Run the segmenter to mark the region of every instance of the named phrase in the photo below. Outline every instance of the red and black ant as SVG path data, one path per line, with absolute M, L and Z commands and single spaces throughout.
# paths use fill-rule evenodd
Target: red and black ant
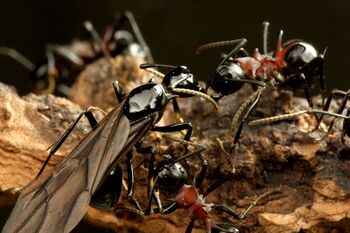
M 102 40 L 101 40 L 89 21 L 85 22 L 84 26 L 89 35 L 89 39 L 81 40 L 74 40 L 70 45 L 49 44 L 45 46 L 46 53 L 44 58 L 35 64 L 13 49 L 6 47 L 0 47 L 0 54 L 10 56 L 21 64 L 31 72 L 30 78 L 34 86 L 34 92 L 41 94 L 46 94 L 53 93 L 57 88 L 60 93 L 68 96 L 70 89 L 66 84 L 72 82 L 72 77 L 76 77 L 79 72 L 83 70 L 86 65 L 104 56 L 107 57 L 115 56 L 119 54 L 136 56 L 143 61 L 154 62 L 149 48 L 142 35 L 134 17 L 130 11 L 116 16 L 114 23 L 108 26 Z M 133 33 L 128 32 L 127 30 L 123 29 L 126 22 L 130 22 L 129 23 Z
M 269 195 L 280 192 L 279 188 L 273 189 L 259 196 L 241 213 L 224 204 L 205 203 L 205 197 L 218 188 L 224 183 L 231 179 L 235 173 L 234 170 L 215 182 L 204 192 L 201 195 L 198 190 L 204 181 L 208 165 L 207 162 L 200 153 L 205 149 L 203 147 L 176 159 L 169 155 L 162 155 L 166 159 L 154 164 L 154 157 L 151 161 L 149 171 L 149 196 L 147 206 L 145 211 L 138 209 L 129 208 L 124 206 L 118 206 L 115 210 L 116 213 L 125 210 L 131 211 L 141 215 L 148 215 L 152 213 L 169 214 L 180 208 L 187 209 L 191 215 L 191 220 L 186 229 L 186 233 L 191 233 L 194 226 L 195 220 L 198 220 L 201 226 L 205 228 L 208 233 L 212 232 L 213 229 L 221 232 L 239 233 L 239 229 L 232 224 L 225 222 L 216 222 L 210 214 L 210 210 L 216 210 L 224 212 L 238 219 L 243 219 L 252 208 L 257 205 L 261 199 Z M 188 178 L 187 172 L 184 167 L 180 164 L 180 161 L 196 154 L 202 160 L 203 164 L 199 174 L 195 177 L 192 185 L 185 185 Z M 167 197 L 175 194 L 175 198 L 168 198 L 172 203 L 163 207 L 160 198 L 160 192 L 164 192 Z M 158 208 L 152 210 L 152 201 L 154 197 Z
M 187 225 L 186 233 L 191 233 L 194 226 L 195 220 L 199 220 L 198 221 L 202 227 L 206 228 L 207 232 L 210 233 L 213 229 L 217 230 L 221 232 L 228 232 L 237 233 L 240 231 L 234 225 L 226 222 L 216 222 L 210 214 L 210 210 L 216 210 L 224 212 L 238 219 L 243 219 L 252 208 L 263 198 L 267 196 L 281 191 L 277 188 L 269 191 L 259 196 L 241 213 L 224 204 L 220 204 L 208 203 L 205 202 L 205 197 L 218 188 L 227 181 L 234 175 L 234 171 L 218 180 L 211 185 L 206 191 L 201 194 L 197 191 L 200 187 L 204 180 L 205 174 L 206 169 L 201 171 L 194 181 L 192 185 L 184 185 L 178 192 L 175 198 L 172 199 L 174 202 L 161 210 L 160 213 L 164 214 L 168 214 L 173 212 L 177 209 L 182 208 L 188 210 L 191 217 L 191 220 L 188 226 Z
M 263 55 L 256 49 L 251 57 L 243 48 L 247 42 L 245 38 L 236 40 L 216 42 L 203 45 L 197 48 L 197 54 L 207 49 L 222 46 L 237 44 L 235 48 L 228 53 L 221 61 L 216 70 L 212 78 L 207 85 L 207 89 L 211 88 L 219 94 L 213 98 L 217 100 L 224 96 L 235 92 L 241 88 L 245 83 L 249 83 L 256 87 L 257 85 L 257 90 L 245 101 L 242 104 L 237 111 L 232 121 L 232 130 L 235 130 L 239 118 L 249 105 L 251 105 L 241 120 L 236 132 L 233 143 L 237 144 L 244 122 L 251 111 L 258 102 L 263 91 L 269 86 L 299 88 L 304 87 L 305 96 L 311 108 L 313 104 L 310 92 L 310 87 L 313 83 L 313 77 L 319 76 L 320 89 L 322 94 L 322 98 L 324 99 L 325 88 L 323 68 L 324 64 L 324 53 L 319 53 L 311 44 L 301 40 L 292 40 L 288 41 L 282 45 L 282 40 L 283 30 L 280 31 L 275 52 L 268 52 L 267 45 L 268 30 L 269 22 L 263 22 Z
M 176 159 L 169 155 L 164 156 L 166 159 L 158 163 L 154 167 L 150 167 L 150 186 L 148 203 L 145 212 L 140 209 L 135 209 L 122 206 L 118 206 L 115 210 L 116 213 L 126 210 L 142 215 L 149 215 L 151 212 L 163 214 L 170 214 L 180 208 L 187 209 L 191 216 L 191 220 L 186 229 L 186 233 L 192 232 L 195 220 L 199 221 L 200 225 L 206 229 L 208 233 L 212 232 L 213 229 L 222 232 L 238 233 L 239 229 L 230 223 L 224 222 L 216 222 L 210 214 L 210 210 L 216 210 L 224 212 L 238 219 L 243 219 L 254 206 L 256 206 L 261 199 L 269 195 L 280 192 L 279 188 L 273 189 L 260 195 L 241 213 L 224 204 L 205 203 L 205 197 L 218 188 L 224 183 L 230 179 L 234 174 L 233 172 L 223 177 L 212 184 L 204 193 L 200 194 L 198 191 L 204 180 L 207 169 L 207 163 L 200 154 L 199 156 L 203 162 L 202 168 L 196 178 L 195 177 L 192 185 L 186 185 L 185 183 L 188 177 L 186 170 L 179 162 L 182 160 L 201 152 L 203 148 Z M 168 197 L 175 193 L 176 194 L 175 198 L 167 198 L 174 202 L 164 207 L 163 207 L 159 196 L 159 192 L 164 192 Z M 151 208 L 151 203 L 153 198 L 155 198 L 158 208 L 154 209 Z M 152 162 L 150 166 L 154 166 Z

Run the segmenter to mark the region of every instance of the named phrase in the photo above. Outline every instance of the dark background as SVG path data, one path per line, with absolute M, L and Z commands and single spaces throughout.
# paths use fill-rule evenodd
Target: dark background
M 184 64 L 190 67 L 197 75 L 198 79 L 208 79 L 218 62 L 218 54 L 230 48 L 215 49 L 199 56 L 195 55 L 195 48 L 204 43 L 208 42 L 246 37 L 249 42 L 246 48 L 251 53 L 257 46 L 261 51 L 262 43 L 261 22 L 267 20 L 271 22 L 269 46 L 272 51 L 275 47 L 277 34 L 280 28 L 284 30 L 284 40 L 300 38 L 312 43 L 321 52 L 328 46 L 325 71 L 328 90 L 335 87 L 346 89 L 350 86 L 350 81 L 347 68 L 350 64 L 350 10 L 348 1 L 309 1 L 304 0 L 282 1 L 248 1 L 219 1 L 157 0 L 144 1 L 134 0 L 123 1 L 113 0 L 95 1 L 91 0 L 81 1 L 70 1 L 66 0 L 54 1 L 43 0 L 20 1 L 13 0 L 1 2 L 0 15 L 0 45 L 13 47 L 35 62 L 44 55 L 44 45 L 48 42 L 66 44 L 83 33 L 82 24 L 84 20 L 91 20 L 100 33 L 104 32 L 105 27 L 112 19 L 113 13 L 128 10 L 133 12 L 144 36 L 151 49 L 156 62 L 170 64 Z M 0 57 L 1 76 L 0 81 L 15 85 L 23 93 L 28 90 L 27 80 L 29 74 L 25 69 L 9 58 Z
M 350 10 L 348 1 L 311 1 L 307 0 L 277 1 L 262 0 L 258 1 L 219 1 L 155 0 L 148 1 L 132 0 L 122 1 L 116 0 L 92 1 L 94 0 L 76 1 L 61 0 L 57 1 L 42 0 L 20 1 L 13 0 L 0 3 L 0 46 L 7 46 L 15 48 L 33 61 L 38 61 L 44 54 L 44 47 L 46 43 L 68 43 L 83 32 L 82 23 L 86 20 L 91 20 L 101 35 L 106 26 L 112 19 L 114 12 L 129 10 L 133 12 L 142 32 L 152 51 L 154 58 L 158 63 L 171 64 L 184 64 L 190 67 L 197 75 L 198 79 L 209 79 L 218 62 L 218 56 L 221 51 L 228 51 L 228 48 L 216 49 L 199 56 L 195 55 L 195 50 L 197 46 L 208 42 L 246 37 L 249 42 L 246 48 L 251 53 L 255 47 L 262 48 L 262 21 L 267 20 L 271 22 L 269 46 L 272 51 L 275 47 L 277 34 L 280 28 L 284 30 L 284 41 L 297 38 L 303 39 L 311 43 L 321 52 L 327 47 L 325 71 L 328 90 L 337 87 L 341 89 L 348 89 L 350 85 L 349 71 L 350 63 Z M 0 57 L 0 81 L 14 85 L 22 93 L 28 92 L 28 72 L 14 61 L 5 57 Z M 0 225 L 6 219 L 6 215 L 0 218 Z M 90 232 L 94 230 L 88 230 L 79 230 L 79 232 Z

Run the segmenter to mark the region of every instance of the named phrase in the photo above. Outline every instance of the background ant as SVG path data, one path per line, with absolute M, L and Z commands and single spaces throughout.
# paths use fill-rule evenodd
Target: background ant
M 310 88 L 313 83 L 313 76 L 319 76 L 319 80 L 322 97 L 323 100 L 325 89 L 323 68 L 324 62 L 324 53 L 320 53 L 310 44 L 301 40 L 292 40 L 288 41 L 282 45 L 282 40 L 283 30 L 280 31 L 275 52 L 268 52 L 267 46 L 269 22 L 263 22 L 263 54 L 259 53 L 257 48 L 251 57 L 243 48 L 247 42 L 245 38 L 236 40 L 216 42 L 203 45 L 197 48 L 197 54 L 207 49 L 222 46 L 237 44 L 221 61 L 216 70 L 212 78 L 207 85 L 207 89 L 212 88 L 218 95 L 213 97 L 218 100 L 224 96 L 236 92 L 246 83 L 252 84 L 256 90 L 250 97 L 241 104 L 232 120 L 232 131 L 236 130 L 233 142 L 234 146 L 238 142 L 245 120 L 258 102 L 263 91 L 269 86 L 298 88 L 303 87 L 309 106 L 313 108 L 313 104 L 310 92 Z M 245 110 L 245 114 L 240 121 L 238 128 L 236 126 L 240 117 Z
M 142 35 L 134 17 L 131 12 L 127 11 L 121 14 L 116 14 L 114 23 L 108 26 L 105 32 L 102 40 L 101 40 L 89 21 L 85 22 L 84 26 L 89 35 L 89 39 L 83 40 L 74 40 L 70 45 L 49 44 L 45 46 L 46 53 L 44 58 L 35 64 L 13 49 L 5 47 L 0 47 L 0 54 L 10 56 L 21 64 L 31 72 L 30 78 L 34 86 L 34 92 L 40 94 L 48 94 L 52 93 L 57 89 L 59 93 L 68 96 L 70 91 L 69 84 L 71 84 L 80 71 L 88 64 L 103 56 L 108 57 L 115 56 L 119 54 L 136 56 L 143 61 L 154 62 L 149 48 Z M 123 29 L 128 21 L 133 33 Z

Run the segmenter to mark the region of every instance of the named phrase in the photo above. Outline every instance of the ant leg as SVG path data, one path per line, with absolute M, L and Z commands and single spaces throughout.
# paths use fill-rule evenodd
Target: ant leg
M 301 73 L 308 74 L 305 76 L 312 77 L 318 74 L 319 78 L 319 81 L 320 89 L 322 97 L 322 106 L 324 106 L 325 95 L 325 91 L 326 87 L 325 87 L 324 68 L 324 59 L 323 54 L 320 54 L 319 56 L 314 59 L 306 65 L 301 69 Z M 310 87 L 311 78 L 308 79 L 310 80 L 307 80 Z
M 227 174 L 223 177 L 215 182 L 203 193 L 203 197 L 205 197 L 218 188 L 224 183 L 234 176 L 236 172 L 237 171 L 233 170 L 228 174 Z
M 350 130 L 350 119 L 344 119 L 343 123 L 343 127 L 341 135 L 341 140 L 343 144 L 344 146 L 345 144 L 345 136 L 349 134 Z M 350 116 L 350 108 L 347 108 L 346 116 Z
M 50 48 L 47 48 L 46 51 L 46 55 L 48 63 L 47 64 L 47 77 L 48 85 L 46 89 L 46 90 L 42 91 L 44 92 L 42 93 L 49 94 L 53 93 L 56 87 L 56 79 L 58 75 L 57 70 L 55 66 L 55 58 L 53 52 Z
M 19 63 L 23 66 L 30 71 L 33 71 L 35 68 L 35 64 L 32 62 L 27 58 L 23 55 L 14 49 L 7 47 L 0 46 L 0 53 L 1 55 L 5 55 L 10 57 Z
M 84 24 L 85 29 L 90 33 L 95 43 L 98 44 L 102 52 L 107 60 L 110 64 L 110 68 L 112 77 L 116 77 L 117 76 L 114 62 L 112 57 L 106 46 L 106 45 L 102 40 L 90 21 L 85 21 Z M 94 47 L 93 45 L 92 47 Z
M 285 80 L 277 85 L 277 86 L 282 87 L 287 86 L 294 83 L 299 83 L 301 80 L 304 84 L 304 91 L 305 97 L 310 107 L 313 108 L 313 104 L 310 92 L 310 88 L 308 83 L 305 77 L 304 73 L 298 73 L 300 74 L 296 74 L 288 76 Z
M 193 229 L 195 220 L 196 220 L 195 217 L 191 216 L 191 219 L 186 229 L 185 233 L 191 233 Z
M 137 23 L 132 13 L 128 11 L 127 11 L 122 15 L 127 18 L 134 33 L 136 37 L 142 48 L 143 48 L 147 55 L 147 61 L 151 63 L 155 62 L 154 61 L 151 51 L 149 47 L 144 39 Z
M 344 97 L 349 94 L 347 93 L 350 91 L 346 92 L 341 90 L 335 89 L 333 89 L 327 98 L 325 105 L 324 104 L 323 109 L 324 111 L 328 111 L 330 107 L 331 102 L 333 97 L 337 96 Z
M 224 59 L 220 62 L 219 66 L 220 66 L 226 62 L 228 58 L 229 59 L 231 56 L 235 56 L 240 50 L 240 49 L 244 47 L 247 42 L 247 40 L 243 38 L 235 48 L 230 51 Z
M 143 212 L 138 210 L 134 208 L 127 207 L 122 205 L 120 205 L 116 206 L 113 210 L 114 215 L 115 214 L 119 214 L 117 213 L 124 211 L 128 211 L 136 214 L 142 217 L 145 216 Z
M 133 197 L 134 183 L 134 175 L 133 171 L 132 160 L 133 156 L 132 151 L 129 151 L 127 154 L 127 168 L 128 180 L 128 184 L 127 197 L 129 202 L 133 205 L 134 205 L 137 210 L 142 211 L 142 209 L 139 204 L 137 200 Z
M 192 134 L 193 127 L 191 123 L 177 123 L 179 124 L 175 124 L 164 126 L 155 126 L 152 130 L 152 131 L 165 132 L 179 132 L 183 130 L 187 130 L 186 135 L 185 133 L 184 140 L 189 142 Z
M 195 179 L 195 186 L 197 189 L 201 186 L 204 181 L 208 166 L 208 164 L 207 160 L 204 159 L 200 153 L 198 155 L 202 161 L 202 167 L 199 173 Z
M 100 110 L 94 107 L 89 107 L 80 113 L 77 117 L 70 125 L 67 129 L 57 141 L 52 145 L 48 148 L 51 148 L 48 158 L 45 161 L 42 167 L 37 175 L 37 177 L 41 175 L 45 168 L 51 158 L 55 153 L 61 146 L 65 141 L 77 124 L 82 117 L 83 116 L 84 116 L 88 119 L 89 123 L 92 128 L 95 128 L 97 124 L 98 124 L 96 119 L 92 113 L 91 110 Z
M 118 81 L 114 81 L 112 84 L 114 89 L 115 94 L 118 101 L 120 104 L 126 97 L 126 95 L 124 89 L 120 86 Z
M 250 103 L 251 105 L 244 116 L 241 120 L 238 128 L 236 132 L 230 152 L 230 154 L 232 153 L 233 149 L 237 143 L 238 143 L 241 132 L 243 128 L 243 125 L 246 119 L 249 115 L 251 111 L 255 106 L 258 102 L 262 93 L 266 88 L 267 87 L 260 87 L 245 101 L 244 101 L 236 112 L 236 113 L 233 118 L 231 126 L 231 130 L 234 131 L 236 128 L 238 121 L 238 120 L 243 112 L 247 107 Z
M 258 196 L 242 213 L 240 213 L 237 211 L 231 208 L 226 205 L 222 204 L 215 204 L 213 207 L 214 209 L 219 210 L 225 212 L 234 217 L 238 219 L 243 219 L 253 207 L 257 205 L 260 200 L 270 195 L 281 192 L 281 189 L 279 188 L 275 188 Z
M 63 58 L 74 65 L 74 66 L 78 67 L 82 69 L 84 66 L 84 62 L 82 58 L 81 58 L 75 53 L 71 50 L 64 46 L 56 44 L 48 44 L 47 46 L 46 44 L 46 49 L 52 51 L 52 53 L 57 55 L 58 56 Z
M 332 95 L 343 95 L 343 98 L 341 103 L 339 107 L 336 112 L 337 114 L 341 114 L 345 108 L 347 102 L 350 96 L 350 90 L 349 90 L 346 92 L 339 90 L 333 90 L 328 98 L 325 106 L 328 108 L 329 108 L 331 97 L 332 99 Z M 328 130 L 327 135 L 330 132 L 333 127 L 334 123 L 334 119 L 333 119 L 330 124 Z M 329 99 L 329 103 L 328 101 Z
M 179 106 L 177 101 L 175 98 L 172 100 L 173 108 L 175 115 L 176 119 L 177 119 L 182 123 L 184 122 L 183 118 L 182 118 Z
M 325 81 L 324 70 L 324 59 L 323 55 L 322 55 L 317 58 L 318 65 L 319 79 L 320 89 L 322 97 L 322 106 L 324 106 L 324 103 L 326 91 Z
M 91 36 L 94 41 L 100 48 L 106 58 L 108 58 L 108 60 L 111 60 L 112 58 L 106 47 L 106 46 L 103 42 L 99 35 L 93 26 L 93 24 L 89 21 L 85 21 L 83 25 L 87 32 L 90 33 Z
M 53 58 L 58 57 L 62 58 L 66 62 L 75 67 L 78 69 L 82 70 L 84 67 L 84 61 L 75 53 L 71 50 L 64 46 L 56 44 L 50 44 L 46 45 L 46 50 L 53 54 Z M 48 74 L 49 88 L 50 86 L 50 77 L 51 79 L 53 78 L 49 76 L 56 75 L 56 79 L 58 75 L 56 66 L 54 64 L 55 60 L 52 60 L 53 63 L 50 64 L 50 59 L 52 59 L 51 55 L 47 55 L 48 61 Z M 71 88 L 66 85 L 61 83 L 57 85 L 57 90 L 58 90 L 63 94 L 67 96 L 69 96 Z M 47 92 L 52 93 L 52 92 L 47 91 Z M 53 64 L 54 66 L 51 65 Z

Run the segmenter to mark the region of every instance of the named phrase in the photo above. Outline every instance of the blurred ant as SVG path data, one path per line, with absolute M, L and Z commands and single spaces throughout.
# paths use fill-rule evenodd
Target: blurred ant
M 263 22 L 263 54 L 258 53 L 260 52 L 256 48 L 251 58 L 243 48 L 247 42 L 245 38 L 236 40 L 216 42 L 203 45 L 197 48 L 197 54 L 207 49 L 222 46 L 237 44 L 235 48 L 228 53 L 221 61 L 216 70 L 212 78 L 207 85 L 207 89 L 210 88 L 219 94 L 213 98 L 218 100 L 224 96 L 236 92 L 246 83 L 252 84 L 256 90 L 250 97 L 242 103 L 232 120 L 232 132 L 236 129 L 237 123 L 242 113 L 246 110 L 245 114 L 241 120 L 233 141 L 234 146 L 238 142 L 244 122 L 252 110 L 258 102 L 263 91 L 269 86 L 298 88 L 304 87 L 305 96 L 310 107 L 314 107 L 310 92 L 310 88 L 313 83 L 313 77 L 319 76 L 320 90 L 322 94 L 322 99 L 324 100 L 325 89 L 323 68 L 324 66 L 324 51 L 321 55 L 311 44 L 301 40 L 292 40 L 288 41 L 282 45 L 282 39 L 283 31 L 280 29 L 275 52 L 268 52 L 267 45 L 269 22 Z M 248 110 L 245 109 L 249 106 Z
M 329 133 L 333 127 L 336 118 L 343 118 L 343 126 L 341 136 L 341 141 L 345 146 L 345 136 L 350 137 L 350 108 L 347 108 L 346 113 L 342 115 L 349 97 L 350 97 L 350 89 L 346 92 L 344 91 L 335 89 L 330 93 L 324 106 L 323 110 L 312 109 L 310 110 L 305 110 L 293 113 L 286 114 L 265 118 L 254 120 L 248 123 L 249 126 L 264 124 L 268 124 L 279 121 L 291 119 L 304 114 L 321 114 L 321 118 L 319 120 L 321 121 L 324 115 L 329 115 L 335 117 L 330 123 L 328 128 L 327 133 L 324 137 L 326 137 Z M 339 96 L 343 97 L 342 101 L 339 107 L 335 113 L 328 111 L 332 100 L 333 96 Z
M 122 14 L 115 17 L 115 22 L 108 26 L 102 40 L 101 40 L 90 22 L 85 22 L 84 26 L 90 38 L 86 40 L 76 40 L 68 45 L 49 44 L 45 46 L 46 53 L 45 58 L 35 64 L 13 49 L 6 47 L 0 47 L 0 54 L 9 56 L 17 61 L 31 72 L 30 77 L 34 85 L 34 92 L 40 94 L 48 94 L 52 93 L 57 89 L 62 94 L 68 96 L 70 89 L 65 83 L 72 83 L 72 77 L 76 77 L 77 74 L 84 69 L 86 65 L 104 56 L 107 57 L 115 56 L 119 54 L 126 55 L 130 54 L 139 58 L 144 61 L 153 62 L 153 58 L 151 54 L 150 50 L 143 37 L 132 13 L 127 11 Z M 122 29 L 128 21 L 137 40 L 137 42 L 131 33 Z

